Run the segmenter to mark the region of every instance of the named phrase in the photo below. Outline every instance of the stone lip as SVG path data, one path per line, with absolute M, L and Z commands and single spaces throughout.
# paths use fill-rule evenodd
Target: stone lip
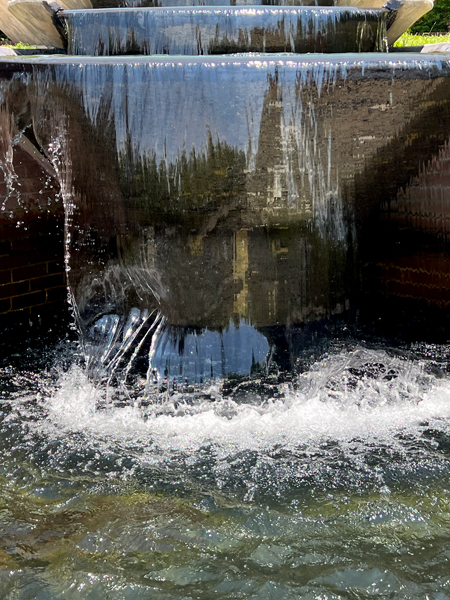
M 39 44 L 50 47 L 64 48 L 64 41 L 56 27 L 55 16 L 57 12 L 61 7 L 54 2 L 48 2 L 45 0 L 9 0 L 7 7 L 9 12 L 30 32 L 34 44 Z
M 214 6 L 218 7 L 229 6 L 245 7 L 254 6 L 310 6 L 317 7 L 317 0 L 214 0 L 208 0 L 207 3 L 203 0 L 135 0 L 131 3 L 126 0 L 87 0 L 93 9 L 124 8 L 130 7 L 133 9 L 138 9 L 148 7 L 172 7 L 177 6 L 181 7 L 194 6 Z M 86 0 L 63 0 L 62 5 L 66 8 L 70 8 L 66 5 L 71 2 L 70 9 L 85 8 Z M 320 6 L 332 6 L 335 4 L 334 0 L 320 0 Z M 377 0 L 366 0 L 374 5 Z M 382 5 L 384 0 L 378 0 Z
M 386 40 L 386 11 L 379 9 L 362 9 L 347 7 L 292 7 L 280 6 L 238 7 L 190 7 L 149 8 L 133 9 L 128 8 L 78 11 L 63 11 L 58 15 L 66 25 L 68 40 L 68 54 L 81 55 L 124 55 L 181 54 L 191 55 L 226 54 L 241 52 L 294 52 L 299 54 L 312 52 L 335 53 L 383 51 L 387 49 Z
M 389 52 L 392 53 L 420 53 L 424 47 L 423 45 L 418 45 L 420 46 L 413 46 L 395 47 L 393 46 L 389 47 Z
M 20 56 L 27 57 L 31 57 L 39 55 L 44 55 L 46 56 L 50 54 L 52 55 L 55 54 L 57 55 L 66 54 L 65 50 L 60 48 L 42 48 L 37 47 L 37 48 L 13 48 L 15 55 Z
M 450 54 L 432 54 L 426 55 L 419 52 L 387 53 L 347 53 L 344 60 L 342 55 L 307 54 L 301 55 L 290 53 L 269 54 L 259 53 L 248 53 L 229 55 L 203 56 L 162 55 L 154 56 L 71 56 L 57 53 L 29 56 L 0 56 L 0 77 L 7 79 L 18 73 L 28 73 L 48 66 L 71 65 L 87 68 L 98 66 L 128 65 L 132 67 L 146 65 L 151 68 L 165 68 L 182 69 L 195 65 L 201 68 L 210 69 L 220 66 L 232 69 L 243 66 L 253 69 L 269 70 L 278 67 L 293 69 L 304 69 L 313 71 L 319 69 L 337 69 L 349 80 L 362 80 L 375 77 L 379 74 L 391 73 L 393 67 L 403 71 L 405 78 L 428 79 L 450 73 Z
M 406 58 L 403 52 L 393 52 L 388 54 L 384 53 L 347 53 L 343 56 L 314 53 L 303 55 L 291 53 L 247 53 L 228 55 L 222 55 L 213 57 L 173 55 L 143 56 L 136 57 L 130 56 L 71 56 L 63 54 L 49 54 L 41 56 L 23 57 L 6 57 L 1 61 L 6 65 L 21 65 L 26 66 L 59 64 L 82 65 L 106 65 L 125 64 L 136 65 L 143 64 L 167 66 L 197 64 L 206 66 L 243 64 L 254 65 L 260 67 L 282 65 L 289 67 L 309 66 L 339 66 L 343 69 L 382 67 L 390 68 L 393 66 L 413 68 L 427 66 L 450 67 L 450 53 L 443 57 L 425 56 L 419 52 L 410 52 Z M 423 76 L 429 77 L 429 73 Z
M 446 42 L 440 42 L 442 43 L 428 44 L 424 45 L 421 50 L 422 55 L 423 54 L 428 54 L 441 53 L 446 54 L 450 53 L 450 43 Z
M 0 47 L 0 57 L 9 56 L 16 56 L 17 54 L 17 53 L 13 48 L 5 47 Z
M 117 15 L 130 13 L 133 14 L 166 12 L 171 11 L 199 13 L 213 10 L 219 12 L 226 11 L 230 13 L 235 12 L 239 13 L 244 11 L 255 12 L 262 14 L 265 12 L 289 12 L 301 14 L 314 13 L 319 13 L 323 14 L 336 13 L 341 15 L 351 13 L 360 17 L 374 15 L 385 12 L 381 7 L 370 8 L 346 6 L 310 5 L 296 5 L 294 6 L 286 4 L 268 5 L 264 4 L 240 5 L 215 5 L 212 3 L 207 5 L 185 5 L 149 7 L 141 7 L 137 8 L 129 7 L 112 7 L 101 9 L 78 9 L 68 10 L 62 9 L 61 16 L 80 15 L 97 15 L 106 14 Z

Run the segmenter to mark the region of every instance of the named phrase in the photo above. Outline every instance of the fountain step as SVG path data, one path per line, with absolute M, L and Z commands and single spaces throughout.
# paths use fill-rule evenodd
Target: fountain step
M 266 55 L 207 57 L 75 57 L 5 58 L 2 62 L 2 91 L 16 129 L 31 131 L 57 171 L 67 212 L 70 216 L 67 251 L 71 289 L 83 323 L 90 326 L 92 318 L 112 310 L 125 315 L 130 307 L 161 311 L 169 325 L 177 327 L 221 329 L 242 318 L 261 328 L 283 323 L 301 324 L 334 317 L 355 306 L 363 255 L 359 249 L 369 235 L 379 207 L 405 189 L 450 137 L 450 60 L 433 57 L 378 54 L 288 56 Z M 369 248 L 378 249 L 384 235 L 378 234 Z
M 68 37 L 68 55 L 146 55 L 161 54 L 194 55 L 223 54 L 246 52 L 324 52 L 328 53 L 385 51 L 387 47 L 386 40 L 386 25 L 387 11 L 378 9 L 368 10 L 344 7 L 261 7 L 248 8 L 236 7 L 187 7 L 64 11 L 60 15 L 66 26 Z
M 0 17 L 3 32 L 13 41 L 62 48 L 61 34 L 57 21 L 54 17 L 56 12 L 60 9 L 73 10 L 104 9 L 126 7 L 139 10 L 142 6 L 146 7 L 203 6 L 239 7 L 250 6 L 349 6 L 360 9 L 384 8 L 385 0 L 198 0 L 60 0 L 58 4 L 53 0 L 0 0 Z M 433 0 L 393 0 L 392 7 L 388 7 L 392 16 L 387 37 L 390 45 L 419 18 L 433 7 Z

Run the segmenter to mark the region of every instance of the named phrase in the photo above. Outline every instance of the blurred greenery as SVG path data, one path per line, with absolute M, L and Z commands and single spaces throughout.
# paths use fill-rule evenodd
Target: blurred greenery
M 439 43 L 446 42 L 450 42 L 450 33 L 445 35 L 429 35 L 413 34 L 409 29 L 394 43 L 394 47 L 402 47 L 421 46 L 427 44 Z
M 162 214 L 179 210 L 214 210 L 220 208 L 224 202 L 230 205 L 239 198 L 245 197 L 245 176 L 246 160 L 245 153 L 213 138 L 209 131 L 206 152 L 197 152 L 193 149 L 189 154 L 184 150 L 174 163 L 157 162 L 155 155 L 138 156 L 133 150 L 131 139 L 128 141 L 126 149 L 122 151 L 119 157 L 122 190 L 126 190 L 125 197 L 129 198 L 130 205 L 141 212 L 143 216 L 152 214 L 148 212 L 149 201 L 149 190 L 152 190 L 151 200 L 153 211 Z
M 28 43 L 19 42 L 14 44 L 12 43 L 7 45 L 13 48 L 22 49 L 26 49 L 37 48 L 37 46 L 28 44 Z
M 411 33 L 421 33 L 444 32 L 448 31 L 447 23 L 450 23 L 450 0 L 435 0 L 434 7 L 431 11 L 426 14 L 413 25 L 410 30 Z

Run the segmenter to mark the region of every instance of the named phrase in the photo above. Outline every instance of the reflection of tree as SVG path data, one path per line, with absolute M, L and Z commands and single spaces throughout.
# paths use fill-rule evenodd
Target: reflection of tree
M 304 131 L 308 138 L 299 145 L 293 131 L 295 124 L 287 121 L 292 116 L 284 114 L 283 99 L 283 86 L 276 71 L 272 74 L 268 72 L 266 89 L 263 96 L 260 126 L 254 156 L 250 149 L 246 152 L 230 145 L 207 129 L 205 133 L 205 144 L 199 148 L 182 149 L 175 160 L 169 161 L 159 155 L 152 149 L 138 150 L 132 133 L 128 133 L 127 139 L 117 157 L 120 186 L 130 225 L 137 220 L 143 224 L 153 223 L 157 217 L 192 219 L 196 215 L 207 215 L 214 223 L 233 209 L 238 209 L 247 226 L 266 224 L 271 217 L 289 223 L 293 219 L 303 221 L 312 217 L 313 195 L 323 195 L 327 192 L 320 177 L 324 168 L 320 160 L 320 151 L 317 156 L 310 151 L 308 145 L 311 131 L 304 125 Z M 305 175 L 305 162 L 314 173 L 314 180 L 309 180 Z M 314 168 L 306 162 L 318 158 Z
M 184 149 L 174 163 L 167 163 L 163 158 L 158 164 L 155 152 L 140 154 L 134 153 L 131 138 L 127 140 L 126 148 L 119 154 L 119 177 L 127 209 L 138 213 L 142 226 L 154 221 L 155 215 L 174 215 L 189 211 L 197 211 L 208 212 L 218 210 L 224 205 L 235 205 L 243 200 L 246 160 L 245 153 L 219 140 L 214 142 L 211 132 L 207 131 L 207 149 L 198 151 L 194 147 L 188 154 Z
M 55 73 L 46 74 L 43 97 L 35 99 L 33 122 L 37 139 L 56 163 L 60 159 L 60 180 L 65 187 L 71 237 L 71 277 L 81 306 L 88 306 L 89 294 L 111 298 L 121 309 L 129 302 L 147 302 L 153 292 L 179 325 L 185 320 L 194 325 L 226 326 L 228 319 L 248 315 L 263 326 L 276 322 L 295 323 L 322 318 L 341 310 L 346 298 L 345 289 L 350 278 L 351 230 L 338 237 L 328 223 L 338 221 L 330 210 L 332 195 L 342 182 L 349 190 L 346 205 L 359 207 L 360 200 L 376 206 L 389 186 L 398 188 L 399 175 L 390 183 L 391 173 L 416 171 L 421 157 L 427 157 L 439 143 L 440 130 L 448 131 L 446 113 L 436 111 L 449 85 L 442 85 L 441 96 L 433 91 L 436 83 L 414 79 L 409 89 L 425 91 L 412 120 L 408 123 L 409 104 L 405 101 L 394 111 L 367 112 L 387 96 L 393 84 L 387 77 L 333 83 L 336 71 L 324 71 L 324 84 L 315 70 L 283 72 L 275 68 L 265 72 L 256 99 L 236 86 L 236 103 L 244 112 L 253 100 L 258 120 L 257 147 L 244 151 L 230 144 L 227 129 L 212 119 L 212 131 L 202 130 L 194 139 L 204 139 L 197 147 L 181 149 L 179 131 L 168 133 L 167 155 L 177 157 L 171 161 L 149 147 L 150 131 L 137 140 L 128 106 L 139 105 L 127 99 L 137 92 L 125 82 L 112 102 L 113 81 L 129 81 L 114 65 L 98 80 L 57 81 Z M 233 266 L 233 234 L 248 229 L 248 253 Z M 269 244 L 261 227 L 269 224 L 288 231 L 285 246 L 280 232 Z M 206 82 L 204 91 L 218 111 L 225 100 Z M 401 122 L 402 130 L 395 143 L 386 142 L 385 132 L 392 132 L 392 121 Z M 350 154 L 359 136 L 373 139 L 359 155 Z M 405 145 L 402 137 L 420 133 L 425 143 Z M 129 132 L 125 143 L 115 138 L 117 121 Z M 158 87 L 161 101 L 170 97 L 170 85 Z M 154 262 L 141 260 L 141 252 L 153 250 Z M 57 138 L 61 142 L 60 155 L 50 147 Z M 319 228 L 317 215 L 320 211 L 328 227 Z M 152 244 L 143 239 L 152 228 L 155 233 Z M 344 230 L 353 217 L 350 210 L 348 219 L 341 218 Z M 355 218 L 361 222 L 367 217 L 362 210 Z M 384 135 L 370 136 L 378 126 Z M 240 146 L 250 148 L 251 135 Z M 405 165 L 398 170 L 399 151 Z M 423 108 L 426 100 L 431 100 L 431 108 Z M 405 83 L 400 82 L 399 92 L 404 93 Z M 156 85 L 151 77 L 144 85 Z M 189 129 L 187 120 L 178 127 Z M 221 135 L 213 133 L 216 125 Z

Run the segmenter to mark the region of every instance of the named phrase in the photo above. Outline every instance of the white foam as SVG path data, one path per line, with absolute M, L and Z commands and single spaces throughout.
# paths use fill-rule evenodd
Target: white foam
M 145 413 L 138 406 L 114 407 L 98 410 L 99 393 L 79 367 L 74 367 L 62 377 L 54 394 L 45 401 L 46 416 L 33 425 L 47 437 L 69 435 L 78 432 L 95 439 L 112 440 L 123 445 L 141 446 L 148 459 L 157 460 L 172 453 L 195 453 L 203 447 L 212 447 L 218 459 L 246 450 L 263 451 L 278 448 L 294 451 L 300 447 L 314 449 L 326 441 L 335 441 L 355 452 L 359 446 L 378 444 L 396 446 L 398 434 L 420 437 L 425 426 L 448 432 L 450 423 L 450 378 L 438 379 L 426 373 L 424 363 L 392 359 L 385 352 L 358 350 L 329 357 L 313 366 L 310 371 L 299 378 L 296 390 L 285 388 L 284 398 L 257 404 L 247 404 L 220 395 L 216 387 L 216 401 L 204 399 L 193 405 L 151 407 Z M 374 375 L 370 365 L 382 365 L 383 372 Z

